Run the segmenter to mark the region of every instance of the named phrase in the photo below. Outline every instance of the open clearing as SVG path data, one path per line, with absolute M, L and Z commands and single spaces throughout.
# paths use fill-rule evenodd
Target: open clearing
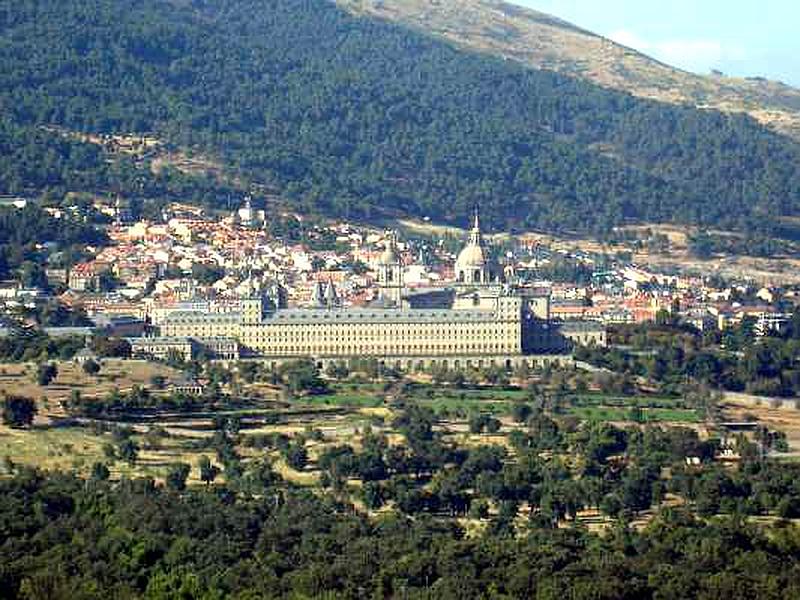
M 727 394 L 723 406 L 723 411 L 726 419 L 733 421 L 745 421 L 755 419 L 770 429 L 784 432 L 791 452 L 800 454 L 800 411 L 794 405 L 794 400 L 790 399 L 785 401 L 748 396 L 741 394 Z
M 21 395 L 38 398 L 46 397 L 50 401 L 69 397 L 72 389 L 78 389 L 84 396 L 95 397 L 108 393 L 114 389 L 128 390 L 134 385 L 149 386 L 151 378 L 158 375 L 165 377 L 167 386 L 173 384 L 181 378 L 181 373 L 164 365 L 141 360 L 101 359 L 101 372 L 96 376 L 87 375 L 79 364 L 69 361 L 52 361 L 58 367 L 58 377 L 48 386 L 40 386 L 35 381 L 36 365 L 32 363 L 0 363 L 0 390 L 8 394 Z

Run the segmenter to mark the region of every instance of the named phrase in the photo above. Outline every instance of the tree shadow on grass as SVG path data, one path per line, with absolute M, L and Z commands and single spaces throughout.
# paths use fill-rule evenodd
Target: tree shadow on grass
M 52 419 L 50 423 L 46 424 L 35 424 L 30 427 L 30 431 L 43 431 L 63 429 L 74 428 L 83 428 L 83 425 L 73 418 L 69 417 L 57 417 Z

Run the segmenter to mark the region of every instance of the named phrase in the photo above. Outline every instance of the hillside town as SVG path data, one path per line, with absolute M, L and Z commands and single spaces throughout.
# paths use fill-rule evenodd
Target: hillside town
M 131 338 L 159 336 L 159 327 L 170 313 L 194 309 L 219 314 L 236 310 L 242 299 L 267 295 L 284 308 L 313 308 L 328 300 L 340 308 L 355 309 L 374 305 L 381 297 L 380 265 L 391 232 L 347 222 L 311 222 L 293 213 L 269 214 L 248 200 L 237 210 L 225 216 L 206 214 L 202 209 L 174 204 L 166 207 L 160 220 L 133 220 L 127 206 L 119 200 L 111 205 L 100 203 L 95 208 L 108 214 L 112 222 L 107 228 L 110 244 L 101 248 L 86 248 L 86 259 L 64 268 L 46 268 L 47 287 L 24 287 L 20 281 L 0 282 L 0 303 L 4 316 L 3 334 L 31 325 L 24 310 L 53 301 L 89 317 L 84 330 Z M 789 322 L 793 308 L 800 300 L 800 289 L 759 286 L 751 281 L 730 281 L 684 273 L 664 273 L 614 257 L 577 250 L 556 249 L 533 237 L 511 243 L 506 239 L 486 245 L 501 280 L 549 300 L 549 318 L 558 323 L 592 323 L 600 325 L 653 322 L 666 318 L 677 319 L 701 331 L 722 330 L 748 322 L 757 336 L 780 333 Z M 409 233 L 393 241 L 405 290 L 417 295 L 446 288 L 456 281 L 455 265 L 462 239 L 450 231 L 444 236 Z M 47 327 L 52 336 L 60 333 L 58 325 Z M 49 209 L 54 217 L 62 218 L 61 209 Z M 75 326 L 63 328 L 65 334 L 76 333 Z

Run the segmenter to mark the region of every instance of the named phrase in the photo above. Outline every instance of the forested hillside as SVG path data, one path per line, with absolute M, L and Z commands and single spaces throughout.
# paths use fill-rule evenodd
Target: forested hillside
M 780 132 L 800 140 L 800 90 L 782 83 L 758 77 L 741 78 L 714 72 L 709 75 L 695 74 L 670 66 L 607 38 L 553 16 L 503 0 L 338 0 L 334 0 L 341 6 L 358 15 L 367 15 L 406 25 L 445 39 L 466 48 L 504 57 L 534 68 L 556 71 L 609 88 L 668 103 L 715 108 L 725 112 L 744 113 Z
M 226 2 L 141 0 L 1 0 L 0 5 L 0 105 L 3 116 L 0 192 L 51 189 L 51 194 L 70 189 L 117 189 L 131 196 L 179 195 L 181 186 L 147 183 L 147 165 L 110 166 L 103 155 L 85 144 L 68 147 L 58 135 L 40 132 L 44 124 L 82 132 L 150 133 L 175 146 L 207 154 L 227 166 L 240 187 L 256 182 L 279 190 L 300 209 L 362 218 L 405 213 L 446 221 L 460 219 L 478 202 L 494 224 L 600 233 L 628 219 L 674 221 L 763 229 L 774 220 L 762 218 L 800 212 L 800 147 L 745 118 L 642 100 L 553 73 L 527 69 L 511 62 L 465 52 L 417 33 L 374 20 L 355 18 L 323 0 L 231 0 Z M 185 192 L 197 200 L 221 203 L 225 192 L 209 180 L 192 180 Z
M 152 479 L 124 480 L 117 484 L 25 471 L 12 480 L 0 480 L 0 531 L 3 535 L 0 579 L 5 599 L 64 598 L 75 600 L 110 598 L 321 598 L 362 599 L 366 598 L 453 599 L 470 598 L 612 600 L 759 598 L 773 600 L 796 598 L 799 592 L 798 532 L 785 520 L 761 532 L 735 508 L 730 516 L 704 520 L 679 509 L 665 512 L 642 533 L 621 523 L 604 537 L 579 528 L 529 527 L 515 537 L 507 517 L 496 517 L 488 534 L 467 537 L 458 526 L 427 515 L 387 515 L 372 521 L 330 496 L 283 489 L 267 466 L 242 478 L 243 494 L 225 487 L 176 492 L 156 486 Z M 740 493 L 741 487 L 722 476 L 698 482 L 702 495 Z M 769 497 L 775 488 L 791 485 L 792 467 L 762 473 L 780 480 L 760 484 L 756 493 Z M 641 491 L 631 486 L 624 493 L 634 496 Z

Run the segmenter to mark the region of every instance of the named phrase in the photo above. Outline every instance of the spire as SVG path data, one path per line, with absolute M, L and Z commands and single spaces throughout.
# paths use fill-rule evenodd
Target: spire
M 325 290 L 325 303 L 327 307 L 332 308 L 338 305 L 338 295 L 335 288 L 333 281 L 329 279 L 327 286 Z
M 482 238 L 480 226 L 479 211 L 477 204 L 474 211 L 474 217 L 473 226 L 470 235 L 469 244 L 478 246 L 482 245 Z
M 321 282 L 317 281 L 314 286 L 312 294 L 312 305 L 316 308 L 320 308 L 325 305 L 325 301 L 323 287 Z

